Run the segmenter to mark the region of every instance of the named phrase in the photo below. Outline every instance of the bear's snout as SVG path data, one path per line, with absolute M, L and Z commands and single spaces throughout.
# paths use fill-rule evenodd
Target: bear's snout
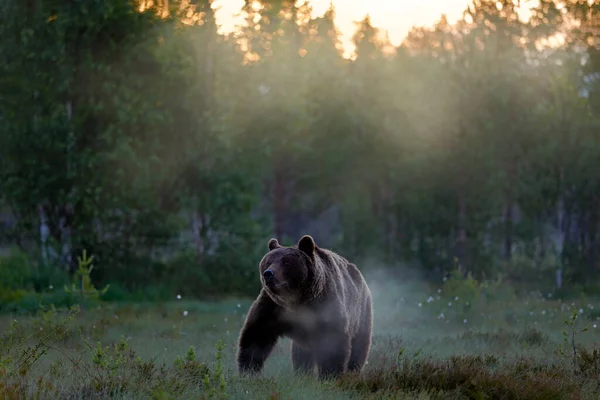
M 266 284 L 269 285 L 274 284 L 275 282 L 275 275 L 273 271 L 269 269 L 268 269 L 264 271 L 263 276 Z
M 263 272 L 263 277 L 265 286 L 272 292 L 273 292 L 283 287 L 287 286 L 287 283 L 282 281 L 277 269 L 273 270 L 270 268 Z

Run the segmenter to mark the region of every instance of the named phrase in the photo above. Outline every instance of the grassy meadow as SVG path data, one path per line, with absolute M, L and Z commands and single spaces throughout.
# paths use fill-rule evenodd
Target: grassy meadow
M 0 330 L 3 334 L 0 352 L 0 392 L 3 398 L 128 398 L 333 399 L 369 398 L 473 399 L 592 399 L 599 395 L 600 357 L 595 348 L 600 329 L 600 299 L 554 300 L 551 294 L 533 294 L 516 297 L 510 290 L 500 286 L 493 288 L 462 281 L 449 281 L 436 289 L 417 281 L 400 283 L 385 279 L 371 279 L 370 284 L 374 297 L 375 322 L 372 351 L 362 376 L 349 374 L 334 381 L 320 382 L 312 376 L 296 377 L 292 372 L 288 340 L 280 340 L 260 378 L 239 378 L 235 369 L 236 340 L 251 299 L 233 299 L 217 302 L 189 301 L 174 294 L 173 301 L 156 304 L 107 303 L 69 316 L 68 310 L 43 309 L 35 315 L 5 315 L 0 318 Z M 571 325 L 574 311 L 578 316 Z
M 401 43 L 391 44 L 370 5 L 349 42 L 342 38 L 338 17 L 348 13 L 359 1 L 335 1 L 317 14 L 317 1 L 242 1 L 241 25 L 230 35 L 221 35 L 216 1 L 167 0 L 0 1 L 0 400 L 27 399 L 536 399 L 600 399 L 600 353 L 597 349 L 600 321 L 600 0 L 465 0 L 463 14 L 428 20 L 411 17 L 413 6 L 434 17 L 434 1 L 386 1 L 386 16 L 416 23 Z M 258 290 L 258 264 L 272 236 L 289 246 L 305 235 L 360 266 L 374 295 L 374 343 L 364 372 L 326 381 L 293 374 L 288 341 L 281 339 L 259 378 L 239 378 L 235 366 L 236 343 L 244 316 Z M 79 311 L 79 289 L 88 295 Z

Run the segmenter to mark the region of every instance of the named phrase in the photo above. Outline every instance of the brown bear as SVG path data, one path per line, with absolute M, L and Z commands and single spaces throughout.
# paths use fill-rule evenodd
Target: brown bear
M 361 273 L 355 265 L 332 251 L 318 247 L 311 236 L 305 234 L 295 246 L 282 247 L 274 237 L 268 243 L 269 250 L 260 262 L 259 267 L 262 289 L 249 310 L 239 336 L 237 360 L 239 374 L 255 374 L 261 371 L 264 363 L 280 337 L 288 337 L 292 339 L 291 355 L 294 372 L 310 373 L 316 365 L 320 379 L 333 377 L 347 371 L 361 371 L 369 354 L 372 334 L 372 306 L 371 293 Z

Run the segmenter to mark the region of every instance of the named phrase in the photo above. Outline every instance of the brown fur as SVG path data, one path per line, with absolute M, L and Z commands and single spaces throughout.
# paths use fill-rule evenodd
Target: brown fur
M 362 275 L 356 266 L 332 251 L 319 248 L 310 236 L 304 235 L 295 246 L 287 247 L 280 246 L 276 239 L 271 239 L 268 245 L 269 251 L 260 262 L 259 267 L 262 285 L 262 290 L 250 308 L 239 337 L 237 360 L 239 373 L 259 373 L 279 338 L 288 337 L 292 339 L 291 355 L 293 367 L 296 372 L 312 372 L 317 367 L 319 377 L 326 378 L 348 371 L 361 371 L 370 352 L 372 329 L 372 310 L 371 293 Z M 263 275 L 268 268 L 273 274 L 273 281 L 270 286 Z

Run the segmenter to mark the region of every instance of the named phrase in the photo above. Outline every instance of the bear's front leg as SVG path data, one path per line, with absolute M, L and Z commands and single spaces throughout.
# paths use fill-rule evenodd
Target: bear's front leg
M 346 367 L 350 356 L 350 339 L 348 335 L 343 332 L 331 332 L 328 334 L 325 332 L 318 342 L 317 348 L 315 353 L 318 370 L 318 375 L 320 379 L 326 379 L 333 378 L 345 372 Z
M 256 374 L 261 371 L 264 363 L 273 349 L 280 335 L 281 331 L 276 313 L 277 305 L 262 291 L 249 310 L 239 337 L 237 358 L 238 370 L 240 374 Z
M 291 350 L 292 365 L 295 373 L 306 374 L 312 372 L 314 368 L 314 356 L 309 348 L 305 348 L 296 343 L 292 341 Z

